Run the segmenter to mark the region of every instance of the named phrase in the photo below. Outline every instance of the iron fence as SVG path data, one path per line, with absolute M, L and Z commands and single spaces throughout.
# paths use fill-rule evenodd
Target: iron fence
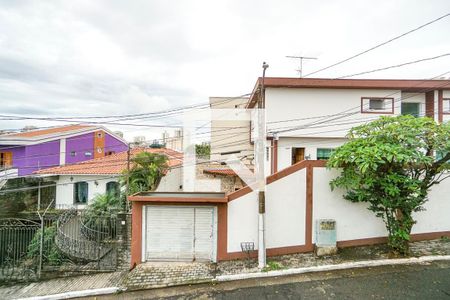
M 59 272 L 68 273 L 99 271 L 110 271 L 115 270 L 117 263 L 117 221 L 115 217 L 97 217 L 93 216 L 86 218 L 84 212 L 73 210 L 67 210 L 57 216 L 50 216 L 38 219 L 22 219 L 14 218 L 0 219 L 0 283 L 15 281 L 30 281 L 55 275 Z

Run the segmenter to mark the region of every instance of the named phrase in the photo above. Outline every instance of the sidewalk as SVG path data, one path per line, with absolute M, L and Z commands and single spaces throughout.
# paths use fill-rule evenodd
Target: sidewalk
M 109 288 L 108 293 L 120 290 L 147 289 L 147 288 L 191 284 L 203 282 L 221 282 L 225 281 L 288 275 L 316 272 L 387 265 L 410 264 L 421 264 L 436 260 L 450 260 L 450 239 L 439 239 L 439 240 L 415 242 L 411 244 L 412 258 L 390 258 L 386 245 L 367 246 L 341 249 L 337 255 L 330 257 L 317 258 L 311 253 L 287 255 L 268 258 L 269 267 L 263 273 L 258 270 L 256 260 L 245 260 L 220 262 L 216 266 L 212 265 L 210 270 L 198 264 L 179 264 L 169 263 L 165 266 L 161 264 L 143 264 L 132 272 L 116 272 L 74 277 L 69 277 L 34 283 L 0 287 L 0 299 L 17 299 L 31 297 L 67 293 L 51 299 L 65 299 L 77 296 L 73 292 Z M 184 281 L 180 279 L 179 272 L 187 274 Z M 167 274 L 161 274 L 162 270 L 166 270 Z M 173 278 L 170 282 L 165 278 Z M 201 277 L 194 281 L 194 277 Z M 97 294 L 103 290 L 96 290 Z M 89 294 L 79 295 L 80 296 L 88 296 Z
M 87 275 L 61 278 L 38 282 L 35 282 L 27 284 L 19 284 L 11 286 L 0 286 L 0 299 L 4 300 L 15 299 L 59 294 L 85 290 L 101 289 L 115 287 L 120 287 L 124 278 L 125 278 L 128 272 L 114 272 L 110 273 L 103 273 L 91 275 Z

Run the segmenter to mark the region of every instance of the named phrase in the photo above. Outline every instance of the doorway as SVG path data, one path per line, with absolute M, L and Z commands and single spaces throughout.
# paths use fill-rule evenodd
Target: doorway
M 293 146 L 292 151 L 292 165 L 301 161 L 305 159 L 305 148 L 294 148 Z

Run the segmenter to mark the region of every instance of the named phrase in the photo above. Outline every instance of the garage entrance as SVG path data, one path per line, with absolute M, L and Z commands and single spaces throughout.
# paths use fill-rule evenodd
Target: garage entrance
M 167 205 L 145 205 L 143 211 L 143 240 L 143 253 L 142 257 L 144 261 L 216 261 L 217 229 L 216 206 Z

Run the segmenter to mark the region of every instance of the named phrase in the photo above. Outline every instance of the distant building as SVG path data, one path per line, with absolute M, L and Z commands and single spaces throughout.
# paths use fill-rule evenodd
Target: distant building
M 38 170 L 56 166 L 76 163 L 113 154 L 117 152 L 128 150 L 127 142 L 104 127 L 100 126 L 82 125 L 69 125 L 37 130 L 32 130 L 24 132 L 0 135 L 0 180 L 22 176 L 27 176 Z

